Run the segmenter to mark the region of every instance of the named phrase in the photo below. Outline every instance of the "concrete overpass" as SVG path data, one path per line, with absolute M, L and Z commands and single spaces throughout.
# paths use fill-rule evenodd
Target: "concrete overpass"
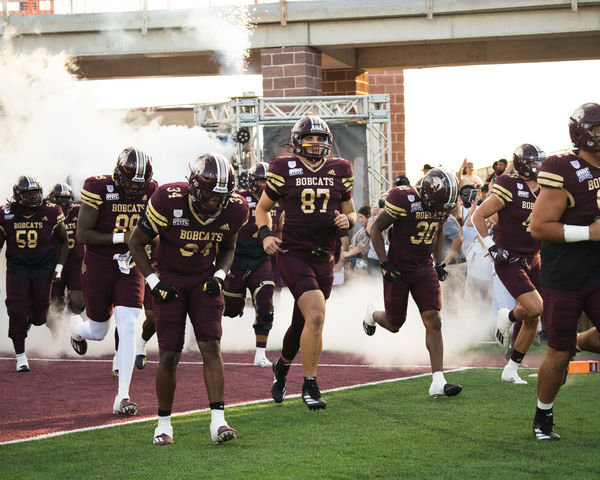
M 260 53 L 263 48 L 306 46 L 322 51 L 322 70 L 350 68 L 366 70 L 502 63 L 550 61 L 600 58 L 600 1 L 583 0 L 385 0 L 347 0 L 342 1 L 313 1 L 258 5 L 251 9 L 250 21 L 256 25 L 251 40 L 249 73 L 261 73 Z M 201 42 L 189 27 L 191 18 L 205 19 L 211 12 L 201 9 L 66 15 L 7 16 L 0 26 L 0 35 L 9 29 L 17 33 L 12 42 L 16 51 L 27 51 L 43 46 L 52 52 L 69 51 L 77 60 L 83 77 L 96 78 L 190 75 L 214 75 L 220 73 L 220 65 L 214 57 L 214 48 L 209 41 Z

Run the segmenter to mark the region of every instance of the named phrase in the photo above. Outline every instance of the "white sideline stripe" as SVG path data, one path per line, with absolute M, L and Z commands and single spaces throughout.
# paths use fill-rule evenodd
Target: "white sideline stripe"
M 389 368 L 429 368 L 431 364 L 415 364 L 411 365 L 403 364 L 350 364 L 320 363 L 319 367 L 354 368 L 384 369 Z M 66 362 L 93 363 L 112 363 L 113 359 L 99 359 L 87 358 L 83 359 L 77 358 L 65 358 L 61 359 L 51 358 L 38 358 L 28 357 L 28 361 Z M 254 366 L 254 362 L 224 362 L 224 365 L 237 366 Z M 183 364 L 192 365 L 203 365 L 203 361 L 180 361 L 179 365 Z M 0 361 L 2 360 L 15 361 L 15 357 L 0 357 Z M 146 364 L 158 364 L 157 360 L 147 360 Z M 466 367 L 460 366 L 449 366 L 448 368 L 462 369 Z M 292 366 L 302 366 L 302 363 L 292 363 Z
M 136 423 L 142 423 L 156 420 L 158 416 L 152 416 L 105 425 L 86 427 L 78 429 L 61 431 L 51 433 L 28 438 L 0 442 L 0 445 L 12 444 L 45 439 L 70 434 L 95 430 L 99 430 Z M 431 376 L 430 372 L 406 377 L 402 377 L 347 386 L 339 387 L 327 390 L 323 390 L 322 393 L 334 392 L 375 385 Z M 273 402 L 272 398 L 258 400 L 228 404 L 227 408 L 247 406 Z M 171 417 L 176 417 L 204 412 L 208 412 L 210 408 L 205 408 L 181 412 L 173 413 Z M 477 367 L 462 367 L 445 371 L 443 373 L 449 373 L 472 369 Z M 302 394 L 296 394 L 292 395 L 286 395 L 286 399 L 296 398 L 300 398 Z

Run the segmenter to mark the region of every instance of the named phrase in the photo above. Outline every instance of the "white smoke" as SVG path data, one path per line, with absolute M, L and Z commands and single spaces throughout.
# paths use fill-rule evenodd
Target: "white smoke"
M 0 204 L 12 197 L 12 187 L 18 176 L 26 174 L 37 177 L 46 192 L 56 183 L 70 179 L 77 197 L 84 179 L 90 176 L 112 173 L 119 153 L 128 146 L 140 148 L 153 158 L 154 178 L 160 183 L 185 180 L 191 162 L 205 152 L 218 152 L 230 157 L 235 146 L 217 140 L 200 127 L 161 126 L 158 119 L 149 123 L 141 118 L 133 122 L 125 111 L 108 111 L 97 108 L 94 96 L 74 74 L 75 68 L 67 53 L 51 54 L 41 48 L 29 53 L 16 53 L 12 47 L 10 28 L 0 42 L 0 146 L 0 164 L 3 173 L 0 177 Z M 239 73 L 243 71 L 247 52 L 249 31 L 238 19 L 228 20 L 223 16 L 196 13 L 184 27 L 197 32 L 198 39 L 202 39 L 199 49 L 213 50 L 225 60 L 224 69 Z M 27 352 L 55 355 L 71 352 L 65 316 L 62 320 L 52 318 L 53 330 L 61 332 L 55 339 L 46 327 L 33 327 L 26 343 Z M 7 337 L 8 319 L 4 305 L 5 293 L 5 259 L 3 253 L 0 268 L 0 351 L 13 354 L 12 341 Z M 90 355 L 112 351 L 113 343 L 110 335 L 102 342 L 90 342 Z

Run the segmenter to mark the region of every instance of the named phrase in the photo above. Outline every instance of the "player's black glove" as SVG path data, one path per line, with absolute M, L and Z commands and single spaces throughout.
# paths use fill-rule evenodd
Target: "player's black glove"
M 449 273 L 446 269 L 446 264 L 444 263 L 436 263 L 434 266 L 437 276 L 439 281 L 443 282 L 444 281 L 448 278 Z
M 210 277 L 204 282 L 203 287 L 203 291 L 210 297 L 216 297 L 221 293 L 224 288 L 224 282 L 221 278 L 217 277 Z
M 382 274 L 385 281 L 390 282 L 394 282 L 399 279 L 401 274 L 389 261 L 385 261 L 380 265 Z
M 490 255 L 494 262 L 499 263 L 505 263 L 509 261 L 510 255 L 509 251 L 497 245 L 492 245 L 488 250 Z
M 179 297 L 179 295 L 176 288 L 161 281 L 151 290 L 152 294 L 159 303 L 168 303 Z

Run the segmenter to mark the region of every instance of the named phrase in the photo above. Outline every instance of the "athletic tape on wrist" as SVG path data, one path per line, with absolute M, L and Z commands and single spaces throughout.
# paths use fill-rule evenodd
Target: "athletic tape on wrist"
M 213 276 L 219 278 L 224 281 L 226 276 L 226 273 L 221 269 L 220 269 L 216 271 Z
M 122 233 L 113 233 L 112 240 L 113 244 L 120 244 L 125 243 L 124 240 L 124 232 L 120 232 Z
M 148 284 L 151 289 L 155 289 L 154 288 L 159 282 L 160 281 L 156 273 L 153 273 L 144 278 L 147 284 Z
M 570 243 L 573 242 L 578 242 L 585 241 L 589 240 L 589 226 L 583 226 L 563 224 L 564 238 L 566 242 Z
M 62 272 L 63 268 L 63 265 L 61 264 L 56 264 L 55 269 L 55 273 L 56 271 L 57 276 L 60 276 Z
M 482 238 L 482 241 L 486 249 L 488 249 L 495 245 L 495 243 L 492 238 L 492 237 L 488 235 L 488 236 Z

